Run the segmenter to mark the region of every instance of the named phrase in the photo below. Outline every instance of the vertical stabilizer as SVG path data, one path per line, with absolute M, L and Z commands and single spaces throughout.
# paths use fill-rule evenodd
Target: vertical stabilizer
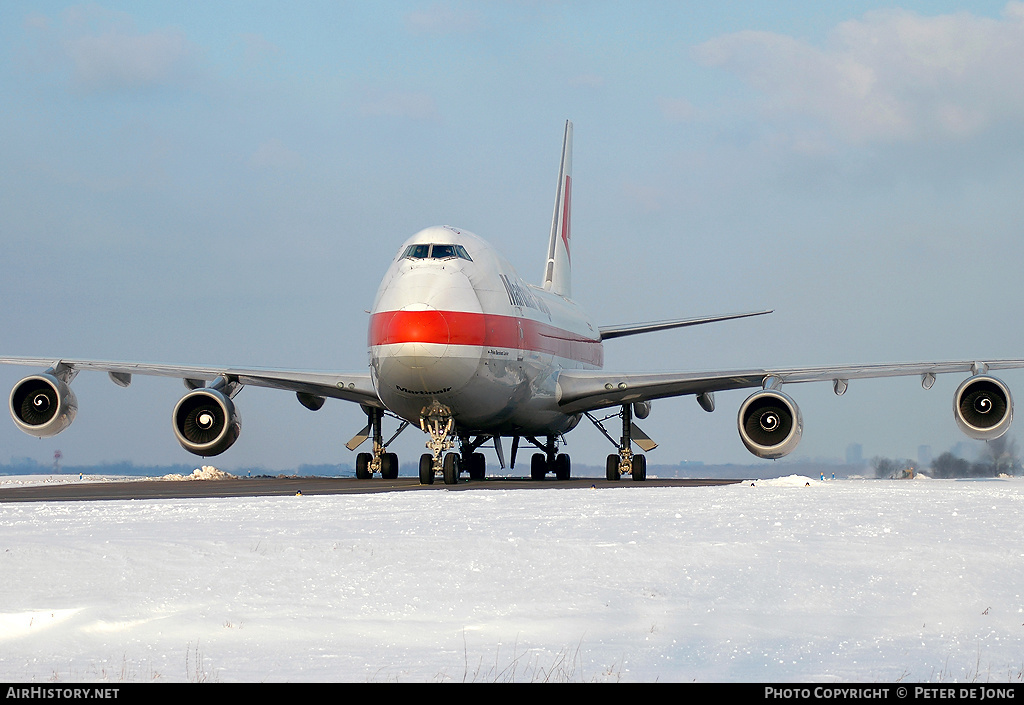
M 567 120 L 565 130 L 555 203 L 543 283 L 543 288 L 567 298 L 571 297 L 571 230 L 572 138 L 573 124 Z

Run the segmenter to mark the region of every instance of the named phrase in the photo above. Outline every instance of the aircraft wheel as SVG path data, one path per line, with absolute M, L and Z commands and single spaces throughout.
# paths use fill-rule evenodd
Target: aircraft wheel
M 606 465 L 606 479 L 609 481 L 619 481 L 621 476 L 619 468 L 620 457 L 616 454 L 611 454 L 607 456 Z
M 430 454 L 423 454 L 420 459 L 419 466 L 419 476 L 420 484 L 430 485 L 434 483 L 435 474 L 433 468 L 433 456 Z
M 481 480 L 485 479 L 486 473 L 486 461 L 485 456 L 481 453 L 474 453 L 470 455 L 468 464 L 470 479 L 473 480 Z
M 387 453 L 382 456 L 381 471 L 382 479 L 397 479 L 399 472 L 399 462 L 397 454 L 393 453 Z
M 646 459 L 643 454 L 633 455 L 632 464 L 632 480 L 641 482 L 646 480 Z
M 570 479 L 571 469 L 571 464 L 570 457 L 566 454 L 560 454 L 555 458 L 554 467 L 554 471 L 557 479 L 562 480 L 566 480 Z
M 443 464 L 443 476 L 444 484 L 449 485 L 457 484 L 461 470 L 461 457 L 456 453 L 449 453 L 444 457 Z
M 532 456 L 531 463 L 531 478 L 534 480 L 543 480 L 547 472 L 547 464 L 545 454 L 537 453 Z
M 359 453 L 356 458 L 356 479 L 371 479 L 371 474 L 369 470 L 369 465 L 372 459 L 371 453 Z

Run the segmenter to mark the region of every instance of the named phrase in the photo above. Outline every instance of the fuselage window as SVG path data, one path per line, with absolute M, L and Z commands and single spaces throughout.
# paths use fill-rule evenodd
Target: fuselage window
M 469 255 L 464 246 L 460 245 L 455 245 L 458 257 L 464 259 L 468 261 L 472 261 L 472 259 Z

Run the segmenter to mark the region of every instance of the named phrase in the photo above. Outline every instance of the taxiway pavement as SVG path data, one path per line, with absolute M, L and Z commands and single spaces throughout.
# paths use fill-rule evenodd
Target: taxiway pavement
M 433 485 L 420 485 L 418 478 L 401 477 L 393 480 L 331 477 L 305 477 L 285 476 L 204 480 L 171 480 L 149 479 L 103 482 L 90 481 L 47 484 L 24 487 L 0 488 L 0 502 L 151 499 L 224 497 L 352 494 L 402 491 L 421 491 L 442 490 L 453 491 L 478 490 L 600 488 L 686 487 L 733 484 L 741 481 L 730 479 L 705 479 L 649 478 L 643 482 L 636 482 L 627 477 L 615 483 L 601 478 L 546 479 L 538 482 L 528 478 L 513 478 L 497 477 L 474 481 L 464 480 L 454 485 L 446 485 L 438 479 Z

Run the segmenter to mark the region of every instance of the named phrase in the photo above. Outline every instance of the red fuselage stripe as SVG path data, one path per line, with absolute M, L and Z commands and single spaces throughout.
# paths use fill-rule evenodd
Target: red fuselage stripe
M 570 236 L 571 238 L 571 177 L 566 174 L 564 189 L 563 216 L 561 238 L 565 245 L 567 257 L 571 262 Z
M 600 341 L 528 319 L 491 314 L 453 311 L 426 310 L 422 311 L 390 311 L 373 314 L 370 321 L 368 341 L 370 346 L 406 343 L 450 344 L 491 348 L 519 349 L 548 354 L 600 367 L 603 363 L 603 347 Z

